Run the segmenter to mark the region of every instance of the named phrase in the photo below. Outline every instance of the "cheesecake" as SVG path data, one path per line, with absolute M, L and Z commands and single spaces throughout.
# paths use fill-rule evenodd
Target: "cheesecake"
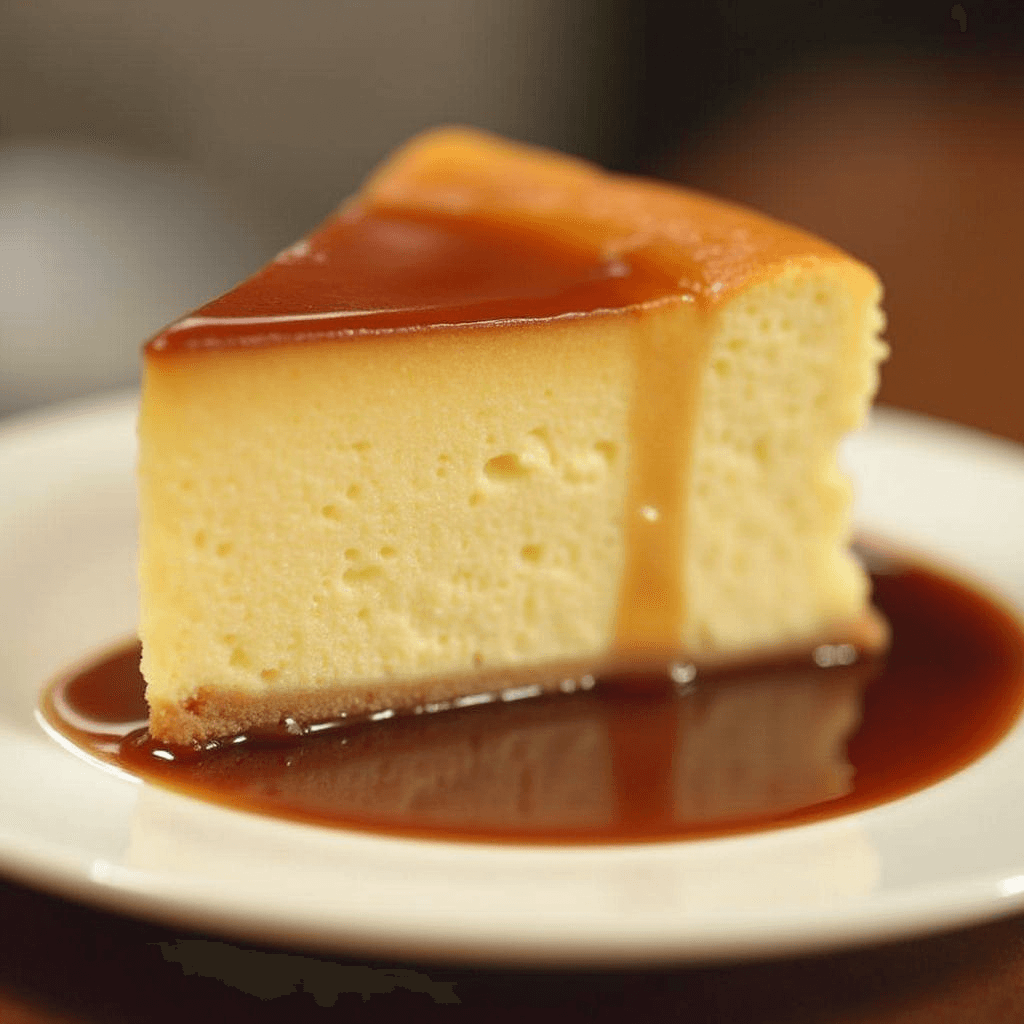
M 608 173 L 588 163 L 466 129 L 441 129 L 418 136 L 395 154 L 325 223 L 238 287 L 170 326 L 146 345 L 139 429 L 141 636 L 152 735 L 172 743 L 201 743 L 266 727 L 301 732 L 315 722 L 575 687 L 605 673 L 661 665 L 676 674 L 839 644 L 869 649 L 884 644 L 884 627 L 871 608 L 867 576 L 850 552 L 851 491 L 836 462 L 839 441 L 866 418 L 884 353 L 879 281 L 868 268 L 822 240 L 753 212 L 667 184 Z

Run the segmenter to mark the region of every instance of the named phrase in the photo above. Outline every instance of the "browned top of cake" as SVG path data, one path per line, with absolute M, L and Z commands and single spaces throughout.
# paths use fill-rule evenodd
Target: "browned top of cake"
M 246 282 L 165 330 L 148 344 L 148 354 L 244 347 L 436 326 L 507 323 L 618 310 L 671 298 L 710 305 L 785 262 L 846 257 L 825 242 L 757 214 L 675 187 L 606 172 L 587 163 L 464 130 L 450 129 L 422 135 L 393 157 L 354 199 L 305 240 L 290 248 Z

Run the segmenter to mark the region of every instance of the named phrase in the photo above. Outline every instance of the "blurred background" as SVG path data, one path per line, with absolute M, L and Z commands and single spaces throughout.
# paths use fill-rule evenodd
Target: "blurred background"
M 589 157 L 616 169 L 658 175 L 742 201 L 828 236 L 877 268 L 886 283 L 893 357 L 886 369 L 882 400 L 1024 440 L 1024 350 L 1019 297 L 1024 285 L 1024 11 L 1019 0 L 905 3 L 844 0 L 678 0 L 177 0 L 0 0 L 0 415 L 137 380 L 139 344 L 173 317 L 223 291 L 323 218 L 387 152 L 422 127 L 460 121 Z

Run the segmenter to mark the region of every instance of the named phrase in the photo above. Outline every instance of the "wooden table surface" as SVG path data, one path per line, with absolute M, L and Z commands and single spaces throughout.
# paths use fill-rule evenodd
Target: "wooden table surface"
M 490 971 L 447 964 L 387 962 L 260 948 L 100 912 L 0 881 L 0 1023 L 5 1024 L 249 1022 L 412 1019 L 420 1022 L 473 1020 L 648 1021 L 736 1022 L 843 1022 L 847 1024 L 968 1024 L 1024 1020 L 1024 918 L 1013 918 L 946 935 L 833 955 L 691 969 L 587 972 Z M 165 954 L 169 946 L 191 950 L 176 961 Z M 309 988 L 295 990 L 303 977 Z
M 676 970 L 581 972 L 488 971 L 443 964 L 374 962 L 283 950 L 254 950 L 220 936 L 200 935 L 102 913 L 0 880 L 0 1024 L 71 1022 L 306 1021 L 391 1019 L 401 1013 L 418 1021 L 547 1019 L 724 1022 L 958 1023 L 1024 1021 L 1024 916 L 957 932 L 825 956 Z M 837 75 L 787 85 L 725 127 L 715 142 L 681 161 L 680 177 L 817 229 L 878 266 L 888 286 L 893 354 L 881 396 L 888 402 L 966 423 L 1024 441 L 1024 330 L 1021 325 L 1024 215 L 1024 111 L 981 74 L 972 90 L 940 68 L 909 74 Z M 292 990 L 305 977 L 311 991 Z

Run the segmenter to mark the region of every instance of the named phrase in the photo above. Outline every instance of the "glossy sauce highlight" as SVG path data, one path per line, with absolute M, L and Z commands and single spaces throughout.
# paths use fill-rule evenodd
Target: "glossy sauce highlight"
M 244 347 L 303 340 L 331 340 L 353 335 L 408 329 L 549 320 L 558 317 L 621 309 L 667 298 L 677 289 L 674 279 L 655 264 L 639 257 L 628 260 L 573 246 L 524 229 L 472 219 L 408 213 L 368 213 L 356 211 L 329 220 L 311 236 L 291 247 L 251 278 L 163 332 L 149 344 L 149 355 Z

